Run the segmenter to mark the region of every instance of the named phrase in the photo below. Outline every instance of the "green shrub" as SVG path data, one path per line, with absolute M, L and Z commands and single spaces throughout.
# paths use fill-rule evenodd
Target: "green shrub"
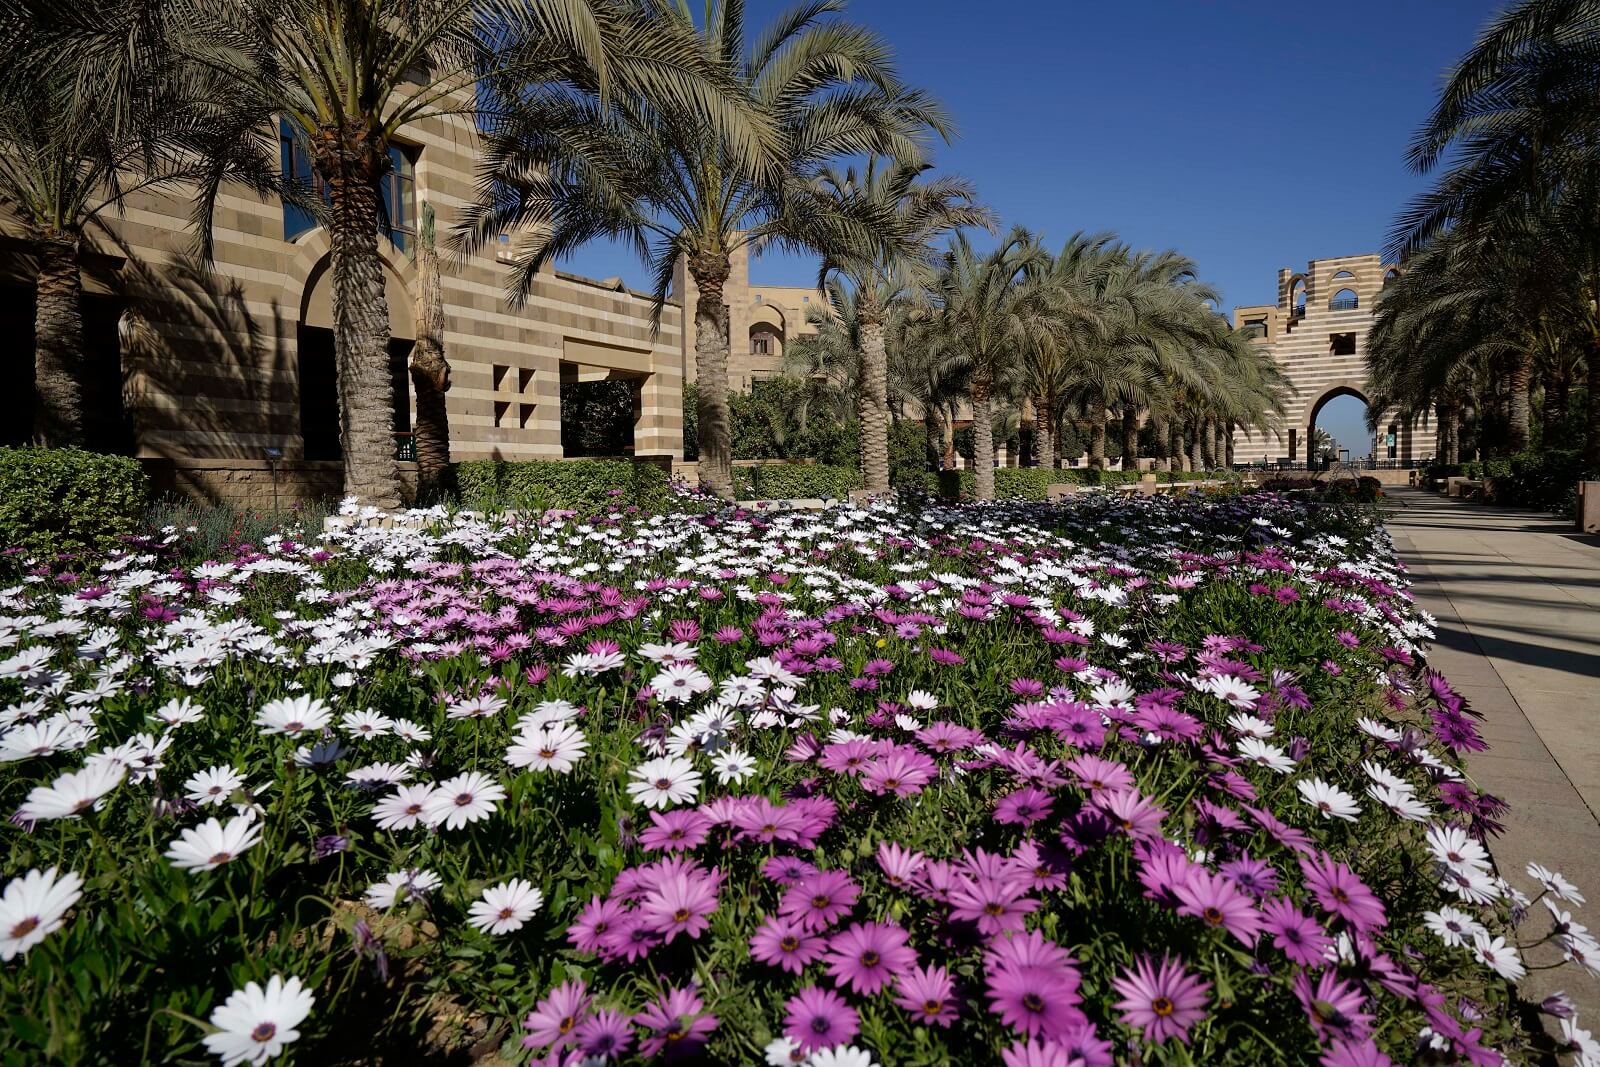
M 656 511 L 667 509 L 670 502 L 670 480 L 666 469 L 655 464 L 624 460 L 585 459 L 568 461 L 554 460 L 514 462 L 494 461 L 470 461 L 457 464 L 457 477 L 462 503 L 470 509 L 487 511 L 505 508 L 555 509 L 589 513 L 601 512 L 616 502 Z
M 813 498 L 842 499 L 852 490 L 862 488 L 861 474 L 856 468 L 821 464 L 770 463 L 734 468 L 735 496 L 740 499 L 759 499 L 768 500 Z
M 1577 482 L 1591 475 L 1580 451 L 1569 449 L 1552 449 L 1543 451 L 1527 451 L 1509 458 L 1507 474 L 1490 474 L 1494 479 L 1494 502 L 1570 515 L 1575 511 Z
M 139 463 L 132 458 L 99 454 L 73 449 L 0 448 L 0 547 L 20 550 L 22 555 L 46 558 L 61 554 L 98 554 L 114 546 L 119 537 L 135 532 L 149 498 L 149 480 Z
M 923 491 L 926 486 L 926 476 L 929 472 L 929 460 L 926 430 L 922 423 L 909 420 L 897 420 L 892 423 L 889 432 L 889 453 L 890 485 L 897 489 Z
M 683 422 L 683 452 L 685 460 L 692 462 L 698 460 L 698 389 L 696 383 L 686 383 L 683 388 L 682 408 Z

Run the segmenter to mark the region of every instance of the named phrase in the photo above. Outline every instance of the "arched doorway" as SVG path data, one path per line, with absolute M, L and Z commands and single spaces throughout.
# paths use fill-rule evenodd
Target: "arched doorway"
M 1308 467 L 1324 470 L 1337 463 L 1347 462 L 1361 464 L 1374 456 L 1374 436 L 1367 428 L 1368 402 L 1364 392 L 1354 384 L 1342 383 L 1325 389 L 1308 411 L 1306 434 Z M 1386 454 L 1380 440 L 1376 450 L 1378 459 Z
M 340 418 L 333 329 L 332 282 L 329 257 L 324 256 L 312 267 L 304 287 L 297 330 L 297 365 L 299 388 L 300 426 L 305 460 L 341 460 Z M 411 431 L 411 404 L 408 360 L 415 341 L 413 302 L 406 283 L 386 260 L 384 273 L 390 326 L 389 372 L 393 390 L 393 431 L 398 434 Z

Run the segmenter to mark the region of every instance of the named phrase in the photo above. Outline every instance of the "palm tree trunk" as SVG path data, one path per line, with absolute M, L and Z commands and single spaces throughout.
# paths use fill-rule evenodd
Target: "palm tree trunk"
M 1131 405 L 1124 405 L 1121 418 L 1122 466 L 1123 470 L 1133 470 L 1138 468 L 1138 409 Z
M 1091 468 L 1103 470 L 1106 466 L 1106 418 L 1104 413 L 1091 414 L 1091 436 L 1089 456 L 1089 464 Z
M 1587 391 L 1585 463 L 1591 472 L 1600 472 L 1600 337 L 1596 337 L 1591 343 L 1586 362 Z
M 1199 472 L 1205 470 L 1205 463 L 1203 451 L 1204 425 L 1203 420 L 1195 419 L 1191 423 L 1188 429 L 1190 453 L 1190 470 Z
M 48 234 L 35 243 L 39 257 L 39 270 L 36 282 L 34 443 L 49 447 L 82 447 L 86 438 L 83 407 L 84 343 L 78 239 L 71 235 Z
M 931 469 L 937 469 L 942 466 L 944 437 L 942 425 L 935 405 L 930 404 L 924 411 L 923 421 L 925 437 L 925 465 Z
M 956 469 L 956 453 L 954 441 L 956 412 L 953 404 L 944 411 L 943 430 L 943 469 Z
M 322 131 L 320 139 L 331 159 L 322 169 L 327 178 L 331 209 L 329 218 L 336 362 L 341 409 L 345 495 L 384 509 L 398 508 L 401 503 L 399 469 L 395 454 L 393 415 L 394 389 L 389 367 L 389 321 L 382 261 L 378 252 L 379 229 L 378 158 L 386 160 L 362 135 L 334 129 Z
M 1052 428 L 1053 416 L 1053 405 L 1048 395 L 1043 392 L 1034 399 L 1034 441 L 1037 467 L 1050 468 L 1054 466 L 1056 445 Z
M 1198 433 L 1197 450 L 1203 470 L 1211 470 L 1216 466 L 1214 425 L 1211 419 L 1200 420 L 1197 429 Z
M 1520 352 L 1512 357 L 1508 377 L 1509 388 L 1507 438 L 1508 450 L 1514 454 L 1528 449 L 1531 415 L 1530 388 L 1533 372 L 1533 359 L 1530 353 Z
M 861 380 L 860 407 L 863 484 L 866 491 L 878 493 L 889 491 L 887 376 L 886 342 L 882 314 L 870 292 L 864 287 L 862 300 L 858 310 L 861 350 Z
M 1226 425 L 1223 444 L 1223 450 L 1226 469 L 1233 469 L 1235 461 L 1235 450 L 1234 439 L 1236 427 L 1235 423 L 1229 419 Z
M 1167 420 L 1152 414 L 1151 418 L 1152 442 L 1152 453 L 1154 460 L 1154 469 L 1158 471 L 1170 471 L 1169 450 L 1170 428 Z
M 1559 435 L 1560 420 L 1565 417 L 1567 406 L 1569 402 L 1570 380 L 1565 370 L 1549 375 L 1545 381 L 1541 431 L 1543 446 L 1547 448 L 1554 447 L 1556 439 Z
M 1184 442 L 1183 426 L 1185 421 L 1181 418 L 1172 420 L 1169 429 L 1168 445 L 1169 465 L 1171 470 L 1181 472 L 1188 471 L 1187 453 Z
M 971 396 L 974 438 L 974 462 L 975 498 L 979 501 L 993 501 L 995 492 L 994 443 L 990 409 L 992 384 L 987 378 L 975 377 L 971 384 Z
M 417 248 L 418 293 L 416 303 L 417 335 L 409 366 L 416 404 L 415 437 L 419 501 L 432 501 L 440 488 L 450 462 L 450 445 L 446 393 L 450 387 L 450 369 L 444 350 L 445 319 L 438 259 L 434 241 L 432 205 L 424 204 Z
M 1212 469 L 1217 469 L 1224 465 L 1225 446 L 1222 419 L 1213 419 L 1210 424 L 1212 435 Z
M 724 286 L 731 270 L 727 254 L 708 253 L 688 258 L 688 267 L 699 291 L 694 311 L 697 376 L 697 418 L 699 438 L 699 479 L 702 489 L 725 499 L 733 499 L 731 443 L 731 417 L 729 402 L 727 313 L 724 303 Z

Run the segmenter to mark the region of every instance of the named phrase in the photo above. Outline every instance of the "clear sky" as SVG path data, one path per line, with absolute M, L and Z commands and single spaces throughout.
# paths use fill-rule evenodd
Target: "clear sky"
M 1493 0 L 1354 0 L 1323 4 L 1230 0 L 1023 0 L 853 0 L 849 15 L 878 29 L 895 47 L 905 78 L 941 98 L 959 126 L 958 140 L 935 155 L 940 168 L 967 176 L 1006 225 L 1024 224 L 1057 243 L 1076 230 L 1113 230 L 1138 247 L 1174 247 L 1198 261 L 1203 276 L 1221 290 L 1225 307 L 1275 300 L 1276 270 L 1323 257 L 1377 251 L 1398 208 L 1426 182 L 1406 170 L 1403 157 L 1410 135 L 1427 113 L 1444 72 L 1503 3 Z M 644 267 L 624 248 L 597 243 L 567 260 L 564 268 L 595 277 L 621 275 L 633 286 L 646 284 Z M 774 255 L 753 264 L 753 279 L 771 284 L 810 284 L 816 264 Z M 1367 449 L 1357 404 L 1335 408 L 1323 424 L 1357 456 Z M 787 4 L 750 0 L 749 26 L 762 26 Z

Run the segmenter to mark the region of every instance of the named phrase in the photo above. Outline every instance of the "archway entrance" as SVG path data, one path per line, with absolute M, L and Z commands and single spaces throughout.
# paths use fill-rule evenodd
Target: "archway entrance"
M 1324 393 L 1309 410 L 1306 434 L 1308 466 L 1312 469 L 1326 469 L 1338 463 L 1364 464 L 1372 458 L 1383 458 L 1387 454 L 1381 434 L 1375 444 L 1374 436 L 1367 428 L 1368 400 L 1361 391 L 1351 386 L 1338 386 Z

